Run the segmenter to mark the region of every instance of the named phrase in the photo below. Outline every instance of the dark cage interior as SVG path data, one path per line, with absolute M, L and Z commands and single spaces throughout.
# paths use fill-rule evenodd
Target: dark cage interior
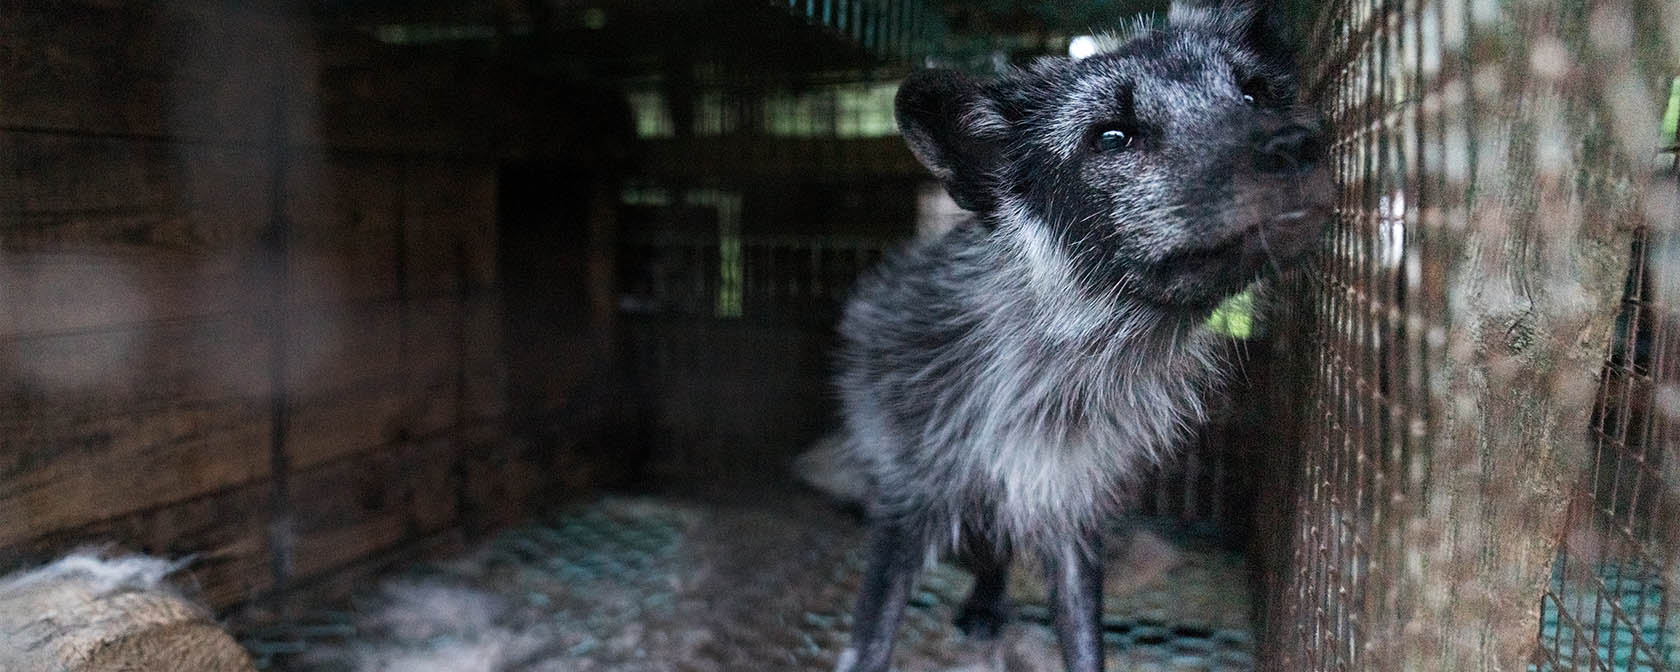
M 0 670 L 831 670 L 846 644 L 865 547 L 856 470 L 836 460 L 835 324 L 857 278 L 907 239 L 941 235 L 965 216 L 899 137 L 892 97 L 909 70 L 936 65 L 986 75 L 1045 56 L 1083 56 L 1164 2 L 892 0 L 110 1 L 0 4 Z M 1110 670 L 1561 670 L 1680 672 L 1680 618 L 1669 595 L 1680 580 L 1680 465 L 1672 419 L 1680 405 L 1680 155 L 1680 10 L 1666 0 L 1343 0 L 1264 3 L 1298 52 L 1303 97 L 1325 115 L 1338 201 L 1314 264 L 1289 271 L 1273 291 L 1225 303 L 1207 325 L 1229 336 L 1230 381 L 1205 428 L 1126 493 L 1130 513 L 1112 522 L 1102 630 Z M 894 665 L 903 670 L 1060 670 L 1044 582 L 1030 565 L 1013 572 L 1014 621 L 996 641 L 965 637 L 951 622 L 973 579 L 960 561 L 931 565 L 910 597 Z

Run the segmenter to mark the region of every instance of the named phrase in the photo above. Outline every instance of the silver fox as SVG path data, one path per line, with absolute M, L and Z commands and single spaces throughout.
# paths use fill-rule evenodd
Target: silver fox
M 856 606 L 852 642 L 837 665 L 843 672 L 887 672 L 895 630 L 920 567 L 942 553 L 963 553 L 976 573 L 976 583 L 956 620 L 972 636 L 994 635 L 1008 618 L 1004 576 L 1016 550 L 1042 559 L 1052 587 L 1053 625 L 1069 670 L 1101 671 L 1101 524 L 1139 468 L 1169 452 L 1204 416 L 1204 397 L 1219 378 L 1218 338 L 1202 327 L 1217 304 L 1306 255 L 1330 215 L 1331 184 L 1317 164 L 1324 148 L 1315 115 L 1297 104 L 1291 71 L 1258 5 L 1230 0 L 1208 9 L 1174 6 L 1163 29 L 1141 24 L 1114 50 L 1082 60 L 1046 59 L 987 82 L 939 69 L 912 74 L 895 100 L 900 128 L 911 150 L 973 217 L 953 230 L 899 251 L 863 280 L 841 323 L 840 388 L 849 454 L 871 479 L 871 559 Z

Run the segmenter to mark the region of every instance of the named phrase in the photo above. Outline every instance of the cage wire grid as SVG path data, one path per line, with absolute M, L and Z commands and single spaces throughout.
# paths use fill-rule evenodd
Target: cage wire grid
M 1529 670 L 1674 670 L 1671 607 L 1665 602 L 1676 544 L 1667 524 L 1675 467 L 1660 458 L 1673 434 L 1657 403 L 1680 366 L 1670 329 L 1680 318 L 1654 294 L 1645 255 L 1674 219 L 1674 200 L 1640 201 L 1649 147 L 1642 145 L 1643 81 L 1671 78 L 1675 55 L 1649 43 L 1663 40 L 1662 21 L 1641 38 L 1612 38 L 1665 13 L 1660 4 L 1632 0 L 1578 3 L 1350 0 L 1318 6 L 1304 69 L 1303 94 L 1326 113 L 1341 199 L 1315 275 L 1297 278 L 1278 320 L 1277 350 L 1293 364 L 1274 381 L 1273 397 L 1298 427 L 1299 455 L 1273 461 L 1261 490 L 1289 503 L 1286 513 L 1261 513 L 1260 557 L 1264 596 L 1263 670 L 1417 669 L 1420 661 L 1452 667 L 1468 660 L 1511 660 L 1510 651 L 1533 652 Z M 1559 331 L 1604 323 L 1621 297 L 1614 342 L 1581 361 L 1601 370 L 1595 396 L 1580 383 L 1579 425 L 1567 411 L 1534 417 L 1491 418 L 1462 392 L 1475 377 L 1556 383 L 1553 371 L 1529 376 L 1456 370 L 1501 358 L 1477 357 L 1464 332 L 1486 333 L 1486 316 L 1465 312 L 1467 287 L 1481 292 L 1498 281 L 1465 282 L 1464 277 L 1532 259 L 1536 278 L 1584 264 L 1584 285 L 1613 272 L 1572 250 L 1602 244 L 1629 280 L 1595 296 L 1570 286 L 1517 289 L 1542 296 L 1575 292 L 1584 304 L 1603 303 L 1603 315 L 1581 317 L 1543 301 L 1502 330 L 1513 353 L 1545 340 L 1548 317 Z M 1586 453 L 1537 446 L 1536 475 L 1502 483 L 1500 474 L 1525 473 L 1490 461 L 1498 450 L 1464 450 L 1462 416 L 1481 422 L 1556 424 L 1554 435 L 1575 431 L 1589 442 Z M 1474 539 L 1477 523 L 1496 533 L 1503 522 L 1529 525 L 1548 534 Z M 1494 556 L 1525 552 L 1557 559 L 1519 568 L 1499 566 Z M 1528 491 L 1554 473 L 1565 474 L 1553 502 Z M 1562 408 L 1577 398 L 1542 383 L 1532 394 Z M 1538 624 L 1539 636 L 1514 634 L 1500 620 Z M 1536 503 L 1563 516 L 1500 511 Z M 1498 587 L 1545 588 L 1536 605 L 1522 589 L 1498 596 Z M 1531 438 L 1533 430 L 1495 429 L 1496 439 Z M 1631 256 L 1625 240 L 1628 229 L 1639 230 Z M 1441 651 L 1420 652 L 1419 642 L 1437 642 Z M 1498 248 L 1516 239 L 1531 247 Z
M 1542 598 L 1540 670 L 1665 670 L 1673 666 L 1673 642 L 1667 631 L 1671 615 L 1664 599 L 1670 588 L 1664 574 L 1669 562 L 1662 556 L 1660 531 L 1651 524 L 1671 514 L 1663 493 L 1662 459 L 1666 441 L 1673 438 L 1666 421 L 1651 407 L 1659 385 L 1676 383 L 1677 354 L 1671 328 L 1675 317 L 1672 308 L 1657 302 L 1652 290 L 1646 255 L 1652 233 L 1644 228 L 1637 235 L 1626 294 L 1618 316 L 1616 339 L 1605 360 L 1591 428 L 1593 463 L 1589 478 L 1571 505 L 1571 532 L 1562 542 L 1552 583 Z
M 1361 670 L 1368 611 L 1393 602 L 1396 594 L 1371 578 L 1392 576 L 1399 560 L 1400 531 L 1387 506 L 1405 495 L 1410 437 L 1422 422 L 1420 345 L 1421 302 L 1406 300 L 1420 281 L 1416 230 L 1404 218 L 1418 216 L 1403 201 L 1415 179 L 1406 152 L 1416 145 L 1414 111 L 1403 103 L 1406 71 L 1408 25 L 1397 3 L 1345 2 L 1324 6 L 1311 44 L 1326 46 L 1323 57 L 1308 67 L 1303 91 L 1326 111 L 1332 159 L 1339 187 L 1338 224 L 1326 241 L 1319 276 L 1306 280 L 1305 305 L 1298 303 L 1278 322 L 1310 330 L 1305 334 L 1279 333 L 1282 349 L 1311 353 L 1294 364 L 1318 383 L 1298 419 L 1302 427 L 1300 463 L 1280 476 L 1294 483 L 1275 483 L 1261 491 L 1295 492 L 1290 503 L 1297 514 L 1284 552 L 1283 577 L 1271 579 L 1270 639 L 1266 643 L 1265 664 L 1280 670 Z M 1299 399 L 1300 391 L 1289 377 L 1278 378 L 1277 400 Z M 1303 351 L 1292 342 L 1299 338 L 1313 345 Z
M 1648 672 L 1676 669 L 1675 615 L 1669 597 L 1674 584 L 1673 486 L 1680 483 L 1670 451 L 1679 437 L 1672 421 L 1674 385 L 1680 384 L 1680 316 L 1662 279 L 1674 274 L 1675 222 L 1662 226 L 1641 225 L 1634 233 L 1630 265 L 1611 346 L 1605 356 L 1591 425 L 1592 464 L 1571 502 L 1568 533 L 1562 538 L 1552 580 L 1543 597 L 1538 670 L 1633 670 Z M 1680 152 L 1670 145 L 1666 173 L 1654 185 L 1680 199 Z
M 1637 154 L 1625 137 L 1581 125 L 1599 89 L 1547 70 L 1596 70 L 1611 57 L 1592 53 L 1583 25 L 1650 0 L 1579 3 L 1348 0 L 1317 6 L 1303 91 L 1328 114 L 1333 166 L 1339 181 L 1338 224 L 1324 242 L 1322 270 L 1298 289 L 1276 335 L 1279 351 L 1295 353 L 1294 374 L 1271 378 L 1278 412 L 1301 434 L 1299 454 L 1269 464 L 1265 492 L 1293 512 L 1267 512 L 1259 549 L 1266 571 L 1261 667 L 1286 671 L 1412 669 L 1432 654 L 1404 644 L 1450 640 L 1448 616 L 1461 617 L 1460 597 L 1486 612 L 1496 603 L 1486 595 L 1458 595 L 1432 580 L 1433 561 L 1457 562 L 1452 572 L 1491 573 L 1489 541 L 1466 539 L 1452 517 L 1468 511 L 1495 522 L 1501 484 L 1490 469 L 1471 482 L 1480 497 L 1442 504 L 1443 475 L 1472 470 L 1484 456 L 1467 453 L 1440 435 L 1442 391 L 1463 382 L 1441 366 L 1455 345 L 1451 276 L 1463 272 L 1463 228 L 1480 228 L 1489 203 L 1530 213 L 1555 207 L 1575 220 L 1638 219 L 1622 209 L 1583 213 L 1627 195 L 1613 161 L 1594 163 L 1589 157 Z M 1652 410 L 1675 346 L 1665 330 L 1673 315 L 1652 294 L 1647 269 L 1635 267 L 1615 346 L 1599 352 L 1599 394 L 1583 397 L 1577 433 L 1592 425 L 1593 453 L 1564 468 L 1587 471 L 1572 488 L 1569 536 L 1525 542 L 1558 554 L 1545 596 L 1518 603 L 1534 627 L 1524 632 L 1535 668 L 1549 670 L 1671 669 L 1666 555 L 1672 543 L 1661 525 L 1673 466 L 1659 459 L 1672 431 Z M 702 233 L 665 232 L 620 240 L 625 270 L 673 267 L 693 272 L 690 296 L 664 293 L 683 284 L 630 274 L 620 280 L 653 312 L 749 319 L 787 301 L 828 305 L 880 244 L 800 240 L 740 231 L 715 203 L 695 201 L 697 183 L 675 178 L 659 204 L 626 197 L 626 205 L 710 207 L 718 219 Z M 787 101 L 761 94 L 702 98 L 718 112 L 697 115 L 695 135 L 729 134 L 777 115 L 744 112 Z M 1611 193 L 1586 198 L 1521 187 L 1558 179 L 1543 158 L 1551 148 L 1500 126 L 1514 122 L 1531 136 L 1570 136 L 1566 166 L 1580 188 Z M 1197 479 L 1221 480 L 1217 458 L 1203 471 L 1190 459 L 1181 513 L 1177 489 L 1156 488 L 1140 503 L 1196 519 Z M 648 370 L 694 372 L 672 362 L 704 360 L 705 347 L 679 355 L 668 338 L 652 338 L 634 349 Z M 842 105 L 829 100 L 833 120 L 788 135 L 841 134 Z M 1537 103 L 1565 108 L 1515 120 L 1503 115 L 1502 106 Z M 662 120 L 643 129 L 656 138 L 676 134 Z M 650 97 L 647 118 L 657 118 L 667 102 Z M 701 180 L 718 194 L 729 194 L 729 181 Z M 1483 625 L 1475 635 L 1487 640 L 1504 636 Z M 1570 220 L 1566 233 L 1597 227 Z M 1529 338 L 1518 322 L 1504 335 Z M 1548 86 L 1563 92 L 1549 98 L 1534 91 Z

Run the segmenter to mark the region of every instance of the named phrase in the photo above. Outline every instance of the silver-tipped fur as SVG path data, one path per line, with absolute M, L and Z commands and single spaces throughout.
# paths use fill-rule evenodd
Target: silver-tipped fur
M 1167 27 L 1135 27 L 1124 43 L 1086 59 L 1044 59 L 988 82 L 945 70 L 914 73 L 896 99 L 900 126 L 909 147 L 975 219 L 891 256 L 862 282 L 842 321 L 841 390 L 849 462 L 862 465 L 869 478 L 874 546 L 842 671 L 885 672 L 894 629 L 916 571 L 929 558 L 951 550 L 966 553 L 977 572 L 976 586 L 958 619 L 970 632 L 994 632 L 1006 618 L 1003 579 L 1013 551 L 1031 552 L 1052 572 L 1054 621 L 1070 670 L 1100 671 L 1100 528 L 1140 469 L 1173 450 L 1206 415 L 1204 400 L 1222 368 L 1217 339 L 1202 327 L 1214 306 L 1304 255 L 1330 210 L 1329 178 L 1316 165 L 1323 146 L 1312 113 L 1297 106 L 1287 59 L 1274 51 L 1256 4 L 1229 0 L 1209 8 L 1174 7 Z

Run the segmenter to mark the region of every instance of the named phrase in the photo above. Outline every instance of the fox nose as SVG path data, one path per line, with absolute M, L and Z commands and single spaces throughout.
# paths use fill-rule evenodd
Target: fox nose
M 1265 173 L 1296 173 L 1307 172 L 1315 166 L 1323 151 L 1321 135 L 1313 129 L 1299 124 L 1290 124 L 1276 131 L 1269 136 L 1258 139 L 1254 147 L 1253 164 L 1256 170 Z

